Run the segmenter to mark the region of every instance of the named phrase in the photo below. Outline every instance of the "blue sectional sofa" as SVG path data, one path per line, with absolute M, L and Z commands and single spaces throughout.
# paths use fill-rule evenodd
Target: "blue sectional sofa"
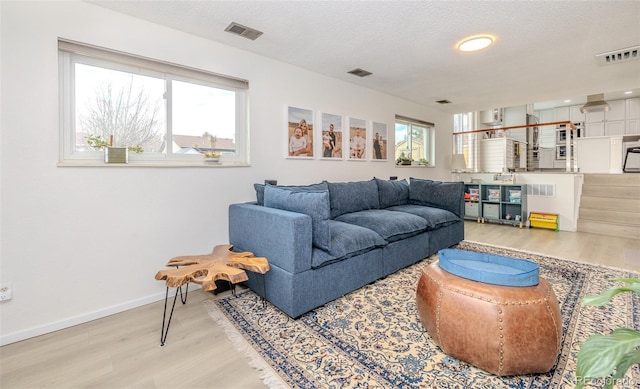
M 252 252 L 257 256 L 268 258 L 271 270 L 263 276 L 249 272 L 248 286 L 290 316 L 295 318 L 334 299 L 425 258 L 441 249 L 454 245 L 464 239 L 464 186 L 462 182 L 443 182 L 412 178 L 408 181 L 389 181 L 375 178 L 367 181 L 349 182 L 326 182 L 303 186 L 276 186 L 256 184 L 257 202 L 229 205 L 229 239 L 235 250 Z

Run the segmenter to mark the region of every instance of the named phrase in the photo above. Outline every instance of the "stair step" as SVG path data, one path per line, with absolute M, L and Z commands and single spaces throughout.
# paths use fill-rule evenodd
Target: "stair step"
M 617 210 L 608 210 L 588 208 L 581 207 L 579 211 L 579 216 L 580 220 L 600 221 L 615 224 L 621 224 L 633 226 L 638 229 L 640 229 L 640 212 L 628 212 Z
M 640 239 L 640 174 L 585 174 L 583 183 L 577 227 L 578 231 L 614 236 Z
M 588 220 L 583 220 L 582 218 L 578 220 L 577 231 L 614 236 L 637 239 L 640 239 L 640 229 L 638 226 L 614 224 L 610 223 L 600 222 Z
M 583 194 L 580 205 L 580 209 L 593 209 L 612 210 L 636 213 L 640 212 L 640 199 L 614 198 L 613 201 L 611 196 L 607 197 L 599 197 L 587 196 Z
M 585 174 L 583 187 L 586 186 L 600 185 L 605 186 L 633 186 L 640 187 L 640 174 Z
M 640 186 L 636 187 L 632 186 L 625 186 L 611 185 L 607 186 L 601 185 L 588 185 L 584 184 L 582 191 L 583 196 L 600 197 L 613 198 L 638 199 L 640 196 Z

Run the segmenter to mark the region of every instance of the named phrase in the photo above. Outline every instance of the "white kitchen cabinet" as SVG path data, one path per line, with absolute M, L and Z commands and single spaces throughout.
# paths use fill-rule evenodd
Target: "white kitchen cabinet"
M 580 122 L 585 122 L 585 114 L 580 111 L 580 108 L 583 106 L 581 105 L 570 106 L 570 119 L 573 123 Z
M 539 126 L 539 147 L 548 148 L 555 148 L 556 142 L 556 125 L 550 126 Z M 548 109 L 544 110 L 539 110 L 539 122 L 542 123 L 555 122 L 555 109 Z
M 640 135 L 640 119 L 631 119 L 626 121 L 626 125 L 625 132 L 626 135 Z
M 625 133 L 626 106 L 627 106 L 626 100 L 609 101 L 610 110 L 606 112 L 602 111 L 598 112 L 588 112 L 586 115 L 586 136 L 590 137 L 595 136 L 607 136 L 624 135 Z
M 625 133 L 625 120 L 617 120 L 615 121 L 605 121 L 604 124 L 604 132 L 605 136 L 609 136 L 624 135 Z
M 585 136 L 587 137 L 591 137 L 604 136 L 604 121 L 599 121 L 601 122 L 587 122 L 585 125 Z
M 605 121 L 617 121 L 626 119 L 626 100 L 617 100 L 609 102 L 610 106 L 610 110 L 605 113 Z
M 570 108 L 569 106 L 566 106 L 562 107 L 558 107 L 554 108 L 554 117 L 555 115 L 554 121 L 569 121 L 570 119 Z
M 626 119 L 629 120 L 636 119 L 640 119 L 640 98 L 632 98 L 626 100 Z
M 605 118 L 605 112 L 603 111 L 598 111 L 596 112 L 590 112 L 586 113 L 586 122 L 589 123 L 604 122 Z

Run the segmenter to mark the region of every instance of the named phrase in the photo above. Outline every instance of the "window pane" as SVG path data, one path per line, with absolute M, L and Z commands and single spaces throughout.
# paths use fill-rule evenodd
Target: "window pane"
M 410 155 L 410 140 L 408 135 L 409 133 L 409 125 L 405 123 L 396 122 L 395 127 L 395 159 L 397 160 L 404 153 L 405 157 Z
M 415 125 L 415 123 L 412 127 L 411 155 L 413 160 L 418 161 L 426 157 L 426 151 L 428 148 L 427 139 L 428 141 L 427 132 L 427 128 L 423 126 Z
M 194 154 L 207 152 L 213 148 L 222 155 L 234 155 L 236 150 L 235 142 L 236 130 L 236 93 L 228 90 L 179 81 L 172 81 L 172 114 L 173 152 L 183 154 Z M 205 137 L 204 133 L 216 137 L 215 145 L 211 144 L 209 135 Z
M 88 136 L 97 137 L 108 142 L 112 136 L 114 146 L 142 146 L 145 152 L 156 152 L 162 149 L 165 117 L 163 96 L 165 88 L 163 79 L 77 63 L 75 63 L 75 151 L 92 150 L 87 143 Z

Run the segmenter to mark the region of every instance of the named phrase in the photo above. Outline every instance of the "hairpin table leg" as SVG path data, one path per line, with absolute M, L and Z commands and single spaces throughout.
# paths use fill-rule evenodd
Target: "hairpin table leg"
M 161 332 L 160 346 L 163 347 L 165 344 L 169 329 L 178 294 L 179 292 L 182 304 L 186 304 L 187 299 L 188 295 L 188 282 L 185 287 L 185 291 L 184 296 L 182 290 L 182 285 L 176 289 L 171 309 L 168 320 L 166 320 L 167 308 L 168 299 L 169 291 L 169 287 L 166 288 L 165 302 L 164 307 L 163 320 Z M 165 322 L 166 324 L 166 330 L 165 327 Z

